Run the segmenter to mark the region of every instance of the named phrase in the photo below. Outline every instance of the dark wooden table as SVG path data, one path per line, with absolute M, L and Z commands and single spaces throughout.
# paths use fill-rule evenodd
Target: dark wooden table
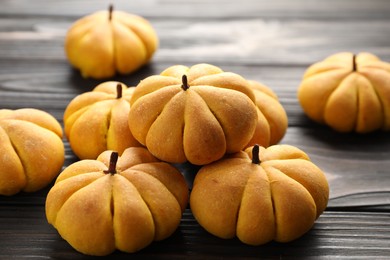
M 176 64 L 192 65 L 198 63 L 210 63 L 248 78 L 260 81 L 272 88 L 277 94 L 288 115 L 289 126 L 282 143 L 294 145 L 308 153 L 311 158 L 327 175 L 330 185 L 330 201 L 327 209 L 308 233 L 294 242 L 283 244 L 273 242 L 262 246 L 246 246 L 236 239 L 222 240 L 207 233 L 195 221 L 189 209 L 184 214 L 179 228 L 170 238 L 153 244 L 136 254 L 114 253 L 113 258 L 126 258 L 149 257 L 174 259 L 179 258 L 221 258 L 225 257 L 286 259 L 290 258 L 305 258 L 390 259 L 390 133 L 380 132 L 364 135 L 338 133 L 310 121 L 304 114 L 297 100 L 296 91 L 306 68 L 311 64 L 340 51 L 360 52 L 365 51 L 375 54 L 385 61 L 390 62 L 390 2 L 386 0 L 361 0 L 297 1 L 277 0 L 268 1 L 250 0 L 235 1 L 223 0 L 205 1 L 156 0 L 128 1 L 113 1 L 115 8 L 140 15 L 148 19 L 156 29 L 160 39 L 160 46 L 149 65 L 130 75 L 111 78 L 134 86 L 143 78 L 160 72 L 167 67 Z M 28 107 L 45 110 L 54 116 L 62 123 L 63 112 L 69 101 L 79 94 L 90 90 L 102 81 L 82 78 L 78 72 L 70 67 L 64 55 L 64 36 L 71 23 L 87 14 L 107 8 L 109 1 L 86 0 L 11 0 L 0 0 L 0 108 L 14 109 Z M 46 221 L 44 205 L 49 187 L 35 193 L 21 193 L 11 197 L 0 196 L 0 259 L 48 259 L 52 258 L 69 259 L 88 259 L 71 248 Z M 65 167 L 78 159 L 71 152 L 68 142 L 64 140 L 66 151 Z

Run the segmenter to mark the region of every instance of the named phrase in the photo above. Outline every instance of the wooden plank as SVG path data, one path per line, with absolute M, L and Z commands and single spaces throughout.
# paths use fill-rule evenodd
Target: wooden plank
M 339 257 L 351 259 L 386 259 L 390 253 L 390 213 L 344 212 L 325 212 L 317 221 L 313 228 L 302 237 L 292 242 L 284 244 L 273 242 L 260 246 L 246 246 L 237 239 L 224 240 L 211 235 L 201 228 L 192 215 L 189 209 L 185 211 L 179 229 L 169 238 L 160 242 L 155 242 L 143 250 L 135 254 L 128 254 L 117 251 L 110 256 L 114 259 L 156 257 L 169 259 L 186 257 L 191 258 L 207 257 L 207 259 L 220 258 L 225 256 L 234 257 L 255 258 L 264 257 L 268 258 L 309 257 L 320 259 Z M 76 252 L 67 242 L 62 239 L 54 228 L 47 223 L 43 207 L 31 207 L 23 205 L 10 207 L 5 210 L 1 205 L 0 216 L 0 259 L 21 259 L 25 257 L 34 258 L 88 259 L 88 257 Z
M 390 61 L 390 51 L 383 46 L 389 46 L 389 37 L 390 29 L 388 25 L 390 18 L 378 20 L 315 20 L 304 18 L 298 18 L 293 20 L 271 19 L 266 19 L 259 17 L 244 18 L 227 20 L 210 19 L 197 19 L 171 18 L 167 20 L 151 20 L 160 38 L 160 46 L 154 58 L 155 63 L 183 63 L 190 64 L 202 62 L 216 63 L 216 65 L 224 65 L 257 66 L 273 64 L 282 65 L 291 64 L 303 66 L 307 66 L 332 54 L 343 51 L 358 52 L 365 51 L 373 53 L 385 60 Z M 65 60 L 63 48 L 63 40 L 67 30 L 77 18 L 58 18 L 54 21 L 49 18 L 25 17 L 21 18 L 0 18 L 0 25 L 0 55 L 4 58 L 14 59 Z M 9 29 L 9 24 L 14 24 L 13 28 Z
M 176 0 L 151 0 L 137 1 L 117 0 L 113 2 L 117 8 L 143 15 L 149 18 L 153 17 L 164 18 L 176 17 L 195 18 L 204 18 L 211 17 L 218 19 L 248 17 L 256 17 L 292 19 L 299 17 L 322 19 L 380 19 L 389 15 L 390 8 L 386 0 L 330 0 L 325 2 L 318 0 L 309 1 L 301 0 L 290 1 L 286 0 L 273 1 L 259 0 L 243 0 L 239 2 L 230 0 L 217 0 L 213 1 L 203 0 L 184 1 Z M 34 16 L 38 15 L 62 17 L 63 16 L 71 16 L 76 17 L 84 15 L 94 11 L 107 8 L 109 2 L 102 0 L 81 0 L 63 1 L 37 0 L 33 2 L 26 0 L 13 0 L 0 9 L 0 14 L 18 16 L 27 15 Z

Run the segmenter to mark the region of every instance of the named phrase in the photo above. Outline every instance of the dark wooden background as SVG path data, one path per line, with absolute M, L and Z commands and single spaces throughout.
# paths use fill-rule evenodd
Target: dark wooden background
M 113 253 L 112 257 L 119 258 L 153 257 L 174 259 L 179 258 L 219 258 L 227 257 L 283 259 L 293 257 L 305 258 L 390 259 L 390 133 L 379 132 L 363 135 L 338 133 L 312 122 L 304 115 L 296 97 L 296 92 L 305 69 L 310 65 L 340 51 L 360 52 L 364 51 L 373 53 L 386 62 L 390 62 L 390 0 L 330 0 L 326 1 L 284 0 L 261 1 L 257 0 L 216 0 L 212 1 L 200 0 L 183 1 L 177 0 L 112 1 L 84 0 L 0 0 L 0 108 L 16 109 L 26 107 L 33 107 L 47 111 L 62 123 L 63 112 L 69 101 L 79 94 L 90 90 L 102 81 L 82 78 L 78 72 L 70 67 L 64 55 L 64 37 L 71 23 L 83 16 L 107 7 L 112 2 L 116 8 L 143 16 L 150 21 L 156 30 L 160 39 L 160 47 L 149 64 L 133 74 L 111 78 L 134 87 L 141 79 L 160 72 L 167 67 L 176 64 L 190 65 L 206 62 L 265 84 L 275 91 L 288 114 L 289 127 L 282 143 L 294 145 L 308 153 L 311 158 L 327 175 L 331 190 L 328 208 L 318 220 L 312 230 L 298 240 L 287 244 L 271 243 L 259 247 L 246 246 L 236 239 L 228 240 L 219 239 L 207 233 L 196 223 L 189 209 L 183 216 L 181 225 L 171 238 L 155 243 L 136 254 Z M 45 220 L 44 205 L 49 187 L 38 192 L 29 194 L 21 193 L 11 197 L 0 196 L 0 259 L 58 259 L 88 259 L 72 249 Z M 65 167 L 77 160 L 64 139 L 66 151 Z

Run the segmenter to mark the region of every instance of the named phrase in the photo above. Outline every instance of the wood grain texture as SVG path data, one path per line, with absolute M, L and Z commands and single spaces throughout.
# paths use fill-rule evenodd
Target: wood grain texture
M 328 1 L 248 0 L 239 1 L 225 0 L 208 1 L 150 0 L 139 1 L 113 0 L 115 8 L 145 16 L 155 28 L 160 38 L 160 46 L 150 63 L 132 75 L 118 75 L 110 79 L 120 81 L 130 86 L 135 86 L 145 77 L 159 73 L 169 66 L 177 64 L 190 65 L 204 62 L 216 65 L 227 71 L 235 72 L 248 79 L 258 80 L 274 90 L 288 115 L 289 127 L 281 143 L 294 145 L 306 152 L 314 163 L 324 171 L 330 183 L 330 201 L 327 209 L 309 233 L 296 241 L 285 244 L 271 243 L 258 247 L 245 246 L 236 239 L 222 240 L 210 235 L 199 226 L 188 208 L 183 216 L 180 227 L 170 239 L 156 243 L 136 254 L 131 255 L 115 252 L 114 259 L 155 257 L 171 259 L 194 258 L 219 259 L 223 257 L 279 259 L 292 258 L 325 259 L 389 259 L 390 251 L 390 137 L 389 132 L 379 132 L 363 135 L 338 133 L 310 121 L 303 112 L 297 100 L 296 93 L 304 72 L 309 65 L 337 52 L 348 51 L 356 53 L 366 51 L 375 54 L 385 61 L 390 62 L 390 5 L 388 0 L 332 0 Z M 64 110 L 70 101 L 77 95 L 90 90 L 105 80 L 85 79 L 68 64 L 64 51 L 64 38 L 68 28 L 77 18 L 108 7 L 107 1 L 99 0 L 33 0 L 0 0 L 0 108 L 15 109 L 25 107 L 32 107 L 44 110 L 56 117 L 61 124 Z M 52 184 L 42 190 L 31 194 L 21 193 L 11 197 L 0 196 L 0 259 L 89 259 L 71 248 L 46 221 L 44 210 L 45 197 Z M 190 185 L 197 168 L 187 165 L 179 165 Z M 64 168 L 77 160 L 64 137 L 66 155 Z
M 351 259 L 386 259 L 390 253 L 390 213 L 349 212 L 325 212 L 317 221 L 312 229 L 302 237 L 290 243 L 279 243 L 273 242 L 260 246 L 249 246 L 244 244 L 237 239 L 230 239 L 226 240 L 218 238 L 208 233 L 199 226 L 188 209 L 183 216 L 180 226 L 172 236 L 164 241 L 156 242 L 139 252 L 131 255 L 117 251 L 110 255 L 113 259 L 128 259 L 149 257 L 167 259 L 197 259 L 201 258 L 212 259 L 220 259 L 227 256 L 235 258 L 254 259 L 262 258 L 269 259 L 301 258 L 332 259 L 341 256 Z M 32 207 L 26 205 L 9 207 L 5 211 L 3 205 L 0 212 L 0 221 L 8 225 L 0 224 L 0 259 L 20 259 L 25 257 L 40 259 L 46 258 L 53 259 L 89 259 L 90 257 L 81 254 L 72 249 L 58 234 L 55 229 L 46 223 L 43 207 Z

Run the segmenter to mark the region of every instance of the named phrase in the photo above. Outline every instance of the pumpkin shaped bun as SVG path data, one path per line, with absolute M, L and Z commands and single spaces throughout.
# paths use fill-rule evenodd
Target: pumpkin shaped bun
M 142 249 L 154 241 L 162 240 L 170 236 L 177 228 L 188 202 L 189 190 L 183 176 L 176 168 L 169 164 L 158 160 L 143 147 L 132 147 L 125 150 L 119 158 L 117 152 L 105 151 L 95 160 L 88 159 L 79 161 L 67 167 L 58 177 L 54 185 L 49 192 L 46 199 L 46 215 L 48 222 L 54 226 L 62 237 L 75 249 L 84 254 L 101 256 L 110 254 L 117 249 L 121 251 L 131 253 Z
M 84 17 L 76 21 L 69 29 L 66 35 L 65 44 L 65 51 L 68 59 L 71 65 L 80 70 L 83 77 L 89 77 L 98 79 L 102 79 L 114 76 L 116 73 L 123 74 L 128 74 L 136 70 L 148 62 L 158 47 L 158 37 L 155 31 L 149 22 L 145 19 L 139 16 L 121 11 L 113 10 L 111 5 L 108 11 L 99 11 Z
M 255 145 L 243 151 L 202 167 L 195 177 L 190 198 L 190 205 L 194 216 L 201 226 L 214 235 L 224 239 L 232 238 L 236 236 L 244 243 L 252 245 L 260 245 L 273 240 L 280 242 L 288 242 L 298 238 L 308 231 L 327 206 L 329 191 L 328 183 L 322 171 L 312 163 L 304 152 L 295 147 L 287 145 L 276 145 L 266 148 Z
M 243 149 L 252 137 L 256 126 L 257 116 L 254 93 L 247 80 L 237 74 L 223 71 L 218 67 L 208 64 L 198 64 L 191 67 L 180 65 L 169 67 L 160 74 L 151 76 L 141 81 L 136 88 L 130 101 L 131 105 L 129 116 L 129 126 L 133 135 L 141 144 L 145 145 L 152 154 L 162 160 L 172 163 L 182 163 L 187 161 L 197 165 L 203 165 L 219 159 L 227 153 L 232 153 Z
M 252 80 L 248 80 L 254 92 L 256 99 L 256 103 L 258 118 L 256 129 L 254 134 L 247 146 L 248 147 L 258 144 L 264 147 L 276 144 L 283 138 L 286 132 L 288 125 L 288 120 L 287 115 L 285 110 L 279 101 L 277 95 L 268 87 L 257 81 Z
M 349 132 L 366 133 L 378 130 L 390 131 L 390 64 L 382 61 L 374 55 L 369 53 L 360 53 L 356 55 L 352 53 L 345 52 L 335 54 L 320 62 L 314 64 L 307 69 L 303 77 L 303 80 L 298 90 L 298 98 L 305 113 L 313 120 L 319 123 L 325 124 L 337 131 L 342 132 Z
M 14 110 L 0 109 L 0 195 L 13 195 L 21 191 L 28 192 L 34 192 L 45 187 L 57 177 L 63 165 L 65 158 L 64 146 L 62 140 L 63 132 L 60 123 L 52 116 L 46 112 L 36 109 L 28 108 Z
M 136 146 L 142 146 L 135 139 L 131 133 L 128 124 L 128 116 L 130 109 L 130 99 L 135 87 L 128 87 L 123 83 L 112 81 L 108 81 L 100 84 L 91 91 L 77 96 L 68 104 L 64 113 L 64 126 L 66 136 L 74 153 L 81 159 L 94 159 L 101 153 L 106 150 L 114 150 L 121 154 L 126 148 Z

